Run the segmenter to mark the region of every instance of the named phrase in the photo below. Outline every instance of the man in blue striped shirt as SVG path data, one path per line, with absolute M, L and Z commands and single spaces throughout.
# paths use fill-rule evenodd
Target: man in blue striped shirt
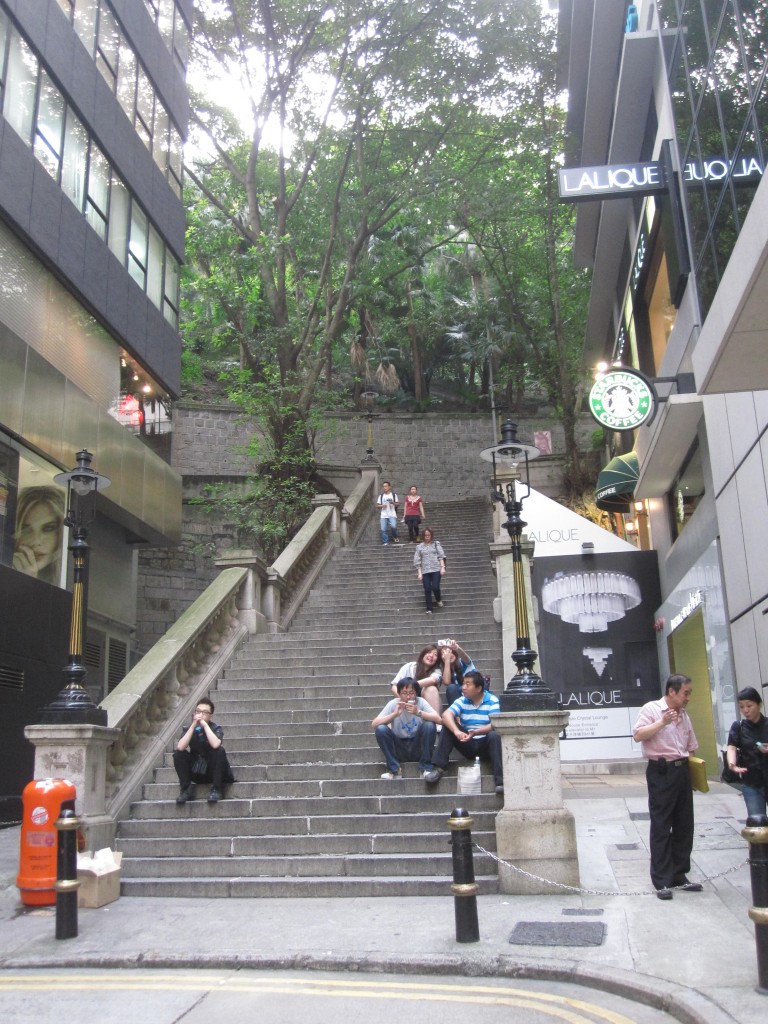
M 498 698 L 486 690 L 484 677 L 478 671 L 470 671 L 464 677 L 462 684 L 462 694 L 442 715 L 443 726 L 439 742 L 433 757 L 434 770 L 424 776 L 427 783 L 438 783 L 448 764 L 451 751 L 454 747 L 468 759 L 487 758 L 491 760 L 495 783 L 495 790 L 498 795 L 503 795 L 503 773 L 500 735 L 493 730 L 490 716 L 501 712 Z

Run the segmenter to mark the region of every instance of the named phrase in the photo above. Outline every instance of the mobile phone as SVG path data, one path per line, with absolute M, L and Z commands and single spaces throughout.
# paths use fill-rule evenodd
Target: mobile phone
M 452 647 L 452 641 L 449 637 L 444 639 L 440 639 L 436 642 L 438 647 Z

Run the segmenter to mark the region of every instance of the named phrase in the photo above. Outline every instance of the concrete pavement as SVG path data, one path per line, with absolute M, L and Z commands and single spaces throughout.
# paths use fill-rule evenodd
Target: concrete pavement
M 566 802 L 576 819 L 582 892 L 556 891 L 552 896 L 485 896 L 478 899 L 480 942 L 462 945 L 455 941 L 453 900 L 447 883 L 445 898 L 262 899 L 124 898 L 97 910 L 80 909 L 78 938 L 56 941 L 54 908 L 22 908 L 15 883 L 18 866 L 19 828 L 0 830 L 0 967 L 238 967 L 340 969 L 394 972 L 507 976 L 569 981 L 616 993 L 668 1011 L 673 1018 L 691 1024 L 759 1024 L 768 1013 L 768 996 L 756 993 L 757 972 L 754 928 L 747 915 L 751 900 L 746 844 L 740 835 L 745 815 L 742 797 L 717 782 L 708 794 L 695 794 L 696 827 L 691 878 L 705 882 L 702 894 L 677 892 L 669 903 L 655 899 L 648 876 L 648 827 L 645 785 L 641 774 L 567 777 L 563 780 Z M 600 945 L 569 945 L 574 941 L 599 941 L 594 932 L 603 932 Z M 457 798 L 471 813 L 471 798 Z

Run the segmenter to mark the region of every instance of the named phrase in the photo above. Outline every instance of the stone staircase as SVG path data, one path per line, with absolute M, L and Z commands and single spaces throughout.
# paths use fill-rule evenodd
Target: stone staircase
M 412 563 L 413 545 L 380 546 L 377 517 L 373 517 L 356 547 L 337 550 L 287 633 L 251 637 L 217 685 L 215 719 L 225 729 L 225 744 L 237 780 L 222 803 L 207 805 L 207 786 L 198 787 L 198 800 L 179 807 L 175 803 L 178 787 L 169 756 L 119 829 L 118 846 L 123 852 L 123 893 L 127 895 L 226 896 L 348 896 L 445 894 L 451 877 L 450 833 L 446 821 L 455 806 L 466 805 L 474 820 L 473 835 L 486 849 L 495 850 L 495 816 L 501 806 L 490 774 L 484 776 L 481 796 L 457 797 L 457 764 L 452 764 L 439 787 L 428 789 L 412 763 L 404 765 L 405 779 L 390 781 L 379 778 L 386 767 L 369 724 L 390 697 L 388 684 L 397 670 L 425 644 L 447 635 L 457 638 L 499 692 L 502 684 L 500 627 L 493 621 L 492 602 L 497 589 L 488 551 L 492 517 L 466 501 L 430 507 L 430 523 L 446 549 L 445 608 L 428 617 Z M 481 893 L 497 892 L 497 872 L 492 858 L 476 854 L 474 866 Z

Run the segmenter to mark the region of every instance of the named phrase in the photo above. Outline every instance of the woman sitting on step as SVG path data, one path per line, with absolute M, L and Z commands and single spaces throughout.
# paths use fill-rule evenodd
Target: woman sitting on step
M 421 695 L 438 715 L 442 713 L 439 692 L 439 688 L 443 679 L 443 675 L 438 648 L 436 644 L 428 644 L 418 655 L 417 660 L 406 663 L 399 670 L 390 685 L 393 695 L 397 697 L 397 683 L 404 678 L 413 678 L 419 683 L 421 690 Z

